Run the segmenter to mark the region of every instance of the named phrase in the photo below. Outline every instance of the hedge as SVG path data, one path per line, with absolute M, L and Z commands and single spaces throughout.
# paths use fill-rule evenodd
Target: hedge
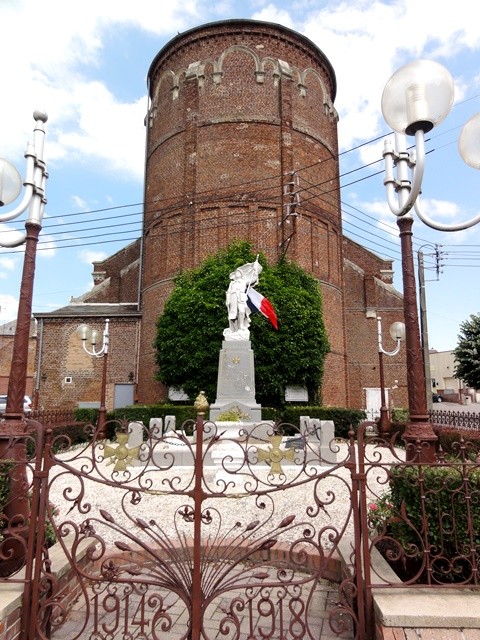
M 351 427 L 355 431 L 359 424 L 366 419 L 366 415 L 364 411 L 360 410 L 336 407 L 316 406 L 308 406 L 285 406 L 280 417 L 282 422 L 289 423 L 299 427 L 300 416 L 308 416 L 312 418 L 323 420 L 333 420 L 335 428 L 335 437 L 347 439 Z
M 445 583 L 472 580 L 472 554 L 476 551 L 477 563 L 480 546 L 480 502 L 478 498 L 480 491 L 480 468 L 473 466 L 466 471 L 463 464 L 429 465 L 401 465 L 393 468 L 390 484 L 390 492 L 386 498 L 392 510 L 391 519 L 387 525 L 387 531 L 394 539 L 399 541 L 407 554 L 414 554 L 420 565 L 425 551 L 429 552 L 433 582 Z
M 333 420 L 335 427 L 335 437 L 348 439 L 348 434 L 351 428 L 355 430 L 366 417 L 365 411 L 335 407 L 299 405 L 294 406 L 288 405 L 281 409 L 277 409 L 270 407 L 262 407 L 262 420 L 271 420 L 277 423 L 291 424 L 298 429 L 301 415 L 323 420 Z M 164 418 L 169 415 L 175 416 L 177 428 L 187 421 L 195 420 L 196 414 L 193 405 L 166 404 L 148 405 L 137 404 L 121 408 L 108 413 L 107 420 L 123 420 L 128 422 L 139 421 L 148 427 L 151 418 Z M 98 410 L 94 409 L 78 409 L 75 413 L 76 419 L 86 423 L 95 424 L 97 420 Z

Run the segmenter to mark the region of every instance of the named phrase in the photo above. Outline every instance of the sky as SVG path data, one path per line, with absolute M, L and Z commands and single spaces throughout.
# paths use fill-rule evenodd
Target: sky
M 404 64 L 420 58 L 434 60 L 448 68 L 455 81 L 455 103 L 446 120 L 427 135 L 427 158 L 422 191 L 423 207 L 433 219 L 443 223 L 457 223 L 480 214 L 480 174 L 462 161 L 456 145 L 463 124 L 480 109 L 480 22 L 474 18 L 476 0 L 463 0 L 440 5 L 432 0 L 363 1 L 281 0 L 168 0 L 84 0 L 74 6 L 64 0 L 0 0 L 1 51 L 0 154 L 24 173 L 26 142 L 32 139 L 34 109 L 47 111 L 45 155 L 49 173 L 46 212 L 38 246 L 33 303 L 33 312 L 48 312 L 63 306 L 92 288 L 92 261 L 104 259 L 141 235 L 145 133 L 144 120 L 148 108 L 146 77 L 155 55 L 178 33 L 213 21 L 241 18 L 277 23 L 305 35 L 325 53 L 336 73 L 341 192 L 344 234 L 386 259 L 394 259 L 395 287 L 402 291 L 400 252 L 396 219 L 388 208 L 383 180 L 383 140 L 392 133 L 381 113 L 382 90 L 392 74 Z M 461 323 L 480 311 L 480 224 L 452 234 L 431 229 L 416 217 L 413 227 L 415 255 L 423 251 L 425 264 L 427 315 L 430 347 L 442 351 L 456 348 Z M 16 318 L 24 249 L 0 248 L 0 325 Z M 25 216 L 0 225 L 0 235 L 13 228 L 24 229 Z M 13 207 L 4 206 L 0 215 Z

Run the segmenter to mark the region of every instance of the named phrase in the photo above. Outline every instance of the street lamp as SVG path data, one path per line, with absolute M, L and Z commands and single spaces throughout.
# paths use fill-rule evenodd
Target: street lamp
M 25 153 L 26 165 L 23 196 L 19 204 L 10 211 L 0 213 L 0 224 L 16 219 L 28 209 L 24 232 L 12 231 L 0 231 L 0 247 L 11 248 L 25 244 L 24 261 L 20 289 L 16 328 L 14 338 L 5 412 L 0 423 L 0 458 L 9 458 L 19 463 L 10 476 L 10 495 L 5 511 L 7 521 L 1 550 L 2 558 L 11 558 L 1 562 L 0 575 L 8 575 L 23 564 L 25 556 L 25 548 L 21 540 L 26 536 L 29 511 L 28 499 L 25 494 L 28 485 L 26 471 L 26 447 L 24 433 L 23 407 L 26 385 L 36 252 L 39 234 L 41 230 L 45 204 L 45 188 L 48 175 L 43 157 L 45 130 L 44 125 L 48 118 L 43 111 L 34 111 L 33 116 L 35 123 L 33 142 L 29 142 Z M 0 208 L 13 203 L 21 194 L 22 181 L 16 168 L 6 160 L 0 158 Z
M 456 224 L 444 224 L 433 221 L 421 208 L 420 194 L 425 166 L 425 134 L 444 120 L 453 105 L 454 87 L 452 76 L 441 64 L 427 60 L 419 60 L 406 65 L 394 73 L 385 86 L 382 97 L 382 110 L 384 118 L 395 133 L 395 141 L 386 140 L 383 154 L 385 163 L 385 184 L 389 208 L 397 217 L 397 223 L 400 230 L 406 335 L 407 379 L 410 418 L 404 436 L 407 446 L 407 459 L 417 458 L 416 441 L 422 442 L 420 451 L 422 458 L 433 461 L 435 457 L 435 435 L 429 420 L 419 327 L 412 245 L 412 208 L 424 223 L 435 229 L 443 231 L 456 231 L 470 227 L 480 221 L 480 214 L 467 222 Z M 474 168 L 480 169 L 480 113 L 466 123 L 459 140 L 459 150 L 464 160 Z M 407 150 L 405 135 L 415 137 L 414 150 Z
M 4 420 L 8 423 L 23 418 L 23 400 L 26 388 L 27 365 L 36 253 L 36 249 L 44 213 L 46 180 L 48 176 L 43 158 L 44 137 L 45 133 L 44 124 L 47 120 L 47 115 L 40 111 L 35 111 L 33 117 L 36 123 L 33 143 L 28 143 L 25 155 L 27 162 L 25 178 L 23 182 L 25 189 L 21 202 L 10 212 L 0 213 L 0 224 L 17 218 L 29 207 L 28 215 L 25 225 L 25 232 L 11 231 L 0 232 L 0 247 L 11 248 L 25 244 L 25 251 L 16 327 Z M 13 202 L 20 194 L 22 182 L 16 168 L 7 161 L 0 158 L 0 207 Z
M 81 325 L 78 330 L 80 334 L 84 351 L 89 355 L 99 358 L 103 357 L 103 364 L 101 384 L 100 403 L 97 428 L 98 432 L 97 437 L 101 440 L 106 439 L 106 388 L 107 366 L 109 342 L 109 319 L 106 319 L 102 339 L 102 343 L 101 348 L 97 349 L 98 332 L 89 328 L 86 324 Z M 87 340 L 90 340 L 91 350 L 87 346 Z
M 382 334 L 381 317 L 377 315 L 377 328 L 378 342 L 379 364 L 380 378 L 381 400 L 380 416 L 378 425 L 379 427 L 379 434 L 383 437 L 388 437 L 390 430 L 390 421 L 388 408 L 386 402 L 384 368 L 383 355 L 392 356 L 397 355 L 400 349 L 401 343 L 405 338 L 405 324 L 402 322 L 395 322 L 390 326 L 389 331 L 392 339 L 396 341 L 396 348 L 392 351 L 387 351 L 383 348 L 382 339 Z

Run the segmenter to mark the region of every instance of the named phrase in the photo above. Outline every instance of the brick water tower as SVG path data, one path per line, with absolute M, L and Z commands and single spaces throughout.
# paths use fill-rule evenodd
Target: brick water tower
M 143 315 L 139 359 L 139 402 L 153 402 L 165 398 L 165 389 L 151 377 L 156 368 L 153 346 L 156 320 L 171 292 L 174 276 L 183 270 L 198 266 L 206 257 L 235 240 L 249 240 L 254 252 L 263 252 L 273 264 L 284 254 L 318 279 L 323 293 L 324 317 L 331 349 L 326 362 L 322 393 L 324 404 L 348 406 L 346 358 L 337 128 L 337 114 L 333 104 L 336 91 L 335 71 L 322 51 L 306 37 L 280 25 L 248 20 L 229 20 L 203 25 L 175 36 L 155 57 L 148 72 L 149 110 L 146 121 L 147 132 L 141 299 Z

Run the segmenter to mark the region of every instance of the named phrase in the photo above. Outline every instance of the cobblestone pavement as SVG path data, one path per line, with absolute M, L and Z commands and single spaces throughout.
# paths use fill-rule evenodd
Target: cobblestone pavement
M 336 638 L 350 639 L 354 636 L 350 627 L 338 635 L 331 630 L 328 619 L 328 611 L 338 602 L 338 585 L 322 580 L 317 586 L 308 605 L 308 615 L 305 616 L 306 599 L 284 598 L 285 592 L 281 587 L 270 588 L 270 599 L 265 596 L 251 600 L 245 597 L 245 590 L 228 592 L 208 605 L 204 618 L 204 638 L 210 640 L 216 639 L 261 640 L 282 640 L 312 638 L 319 640 L 332 640 Z M 182 640 L 188 631 L 189 613 L 184 603 L 176 594 L 163 592 L 157 589 L 148 591 L 142 595 L 139 591 L 134 593 L 129 589 L 115 591 L 105 587 L 96 594 L 91 590 L 89 594 L 90 616 L 85 625 L 85 602 L 80 598 L 70 612 L 66 622 L 52 633 L 51 640 L 125 640 L 145 640 L 155 639 Z M 238 636 L 234 617 L 238 622 Z M 304 627 L 307 618 L 308 630 Z M 98 610 L 103 602 L 102 612 Z

